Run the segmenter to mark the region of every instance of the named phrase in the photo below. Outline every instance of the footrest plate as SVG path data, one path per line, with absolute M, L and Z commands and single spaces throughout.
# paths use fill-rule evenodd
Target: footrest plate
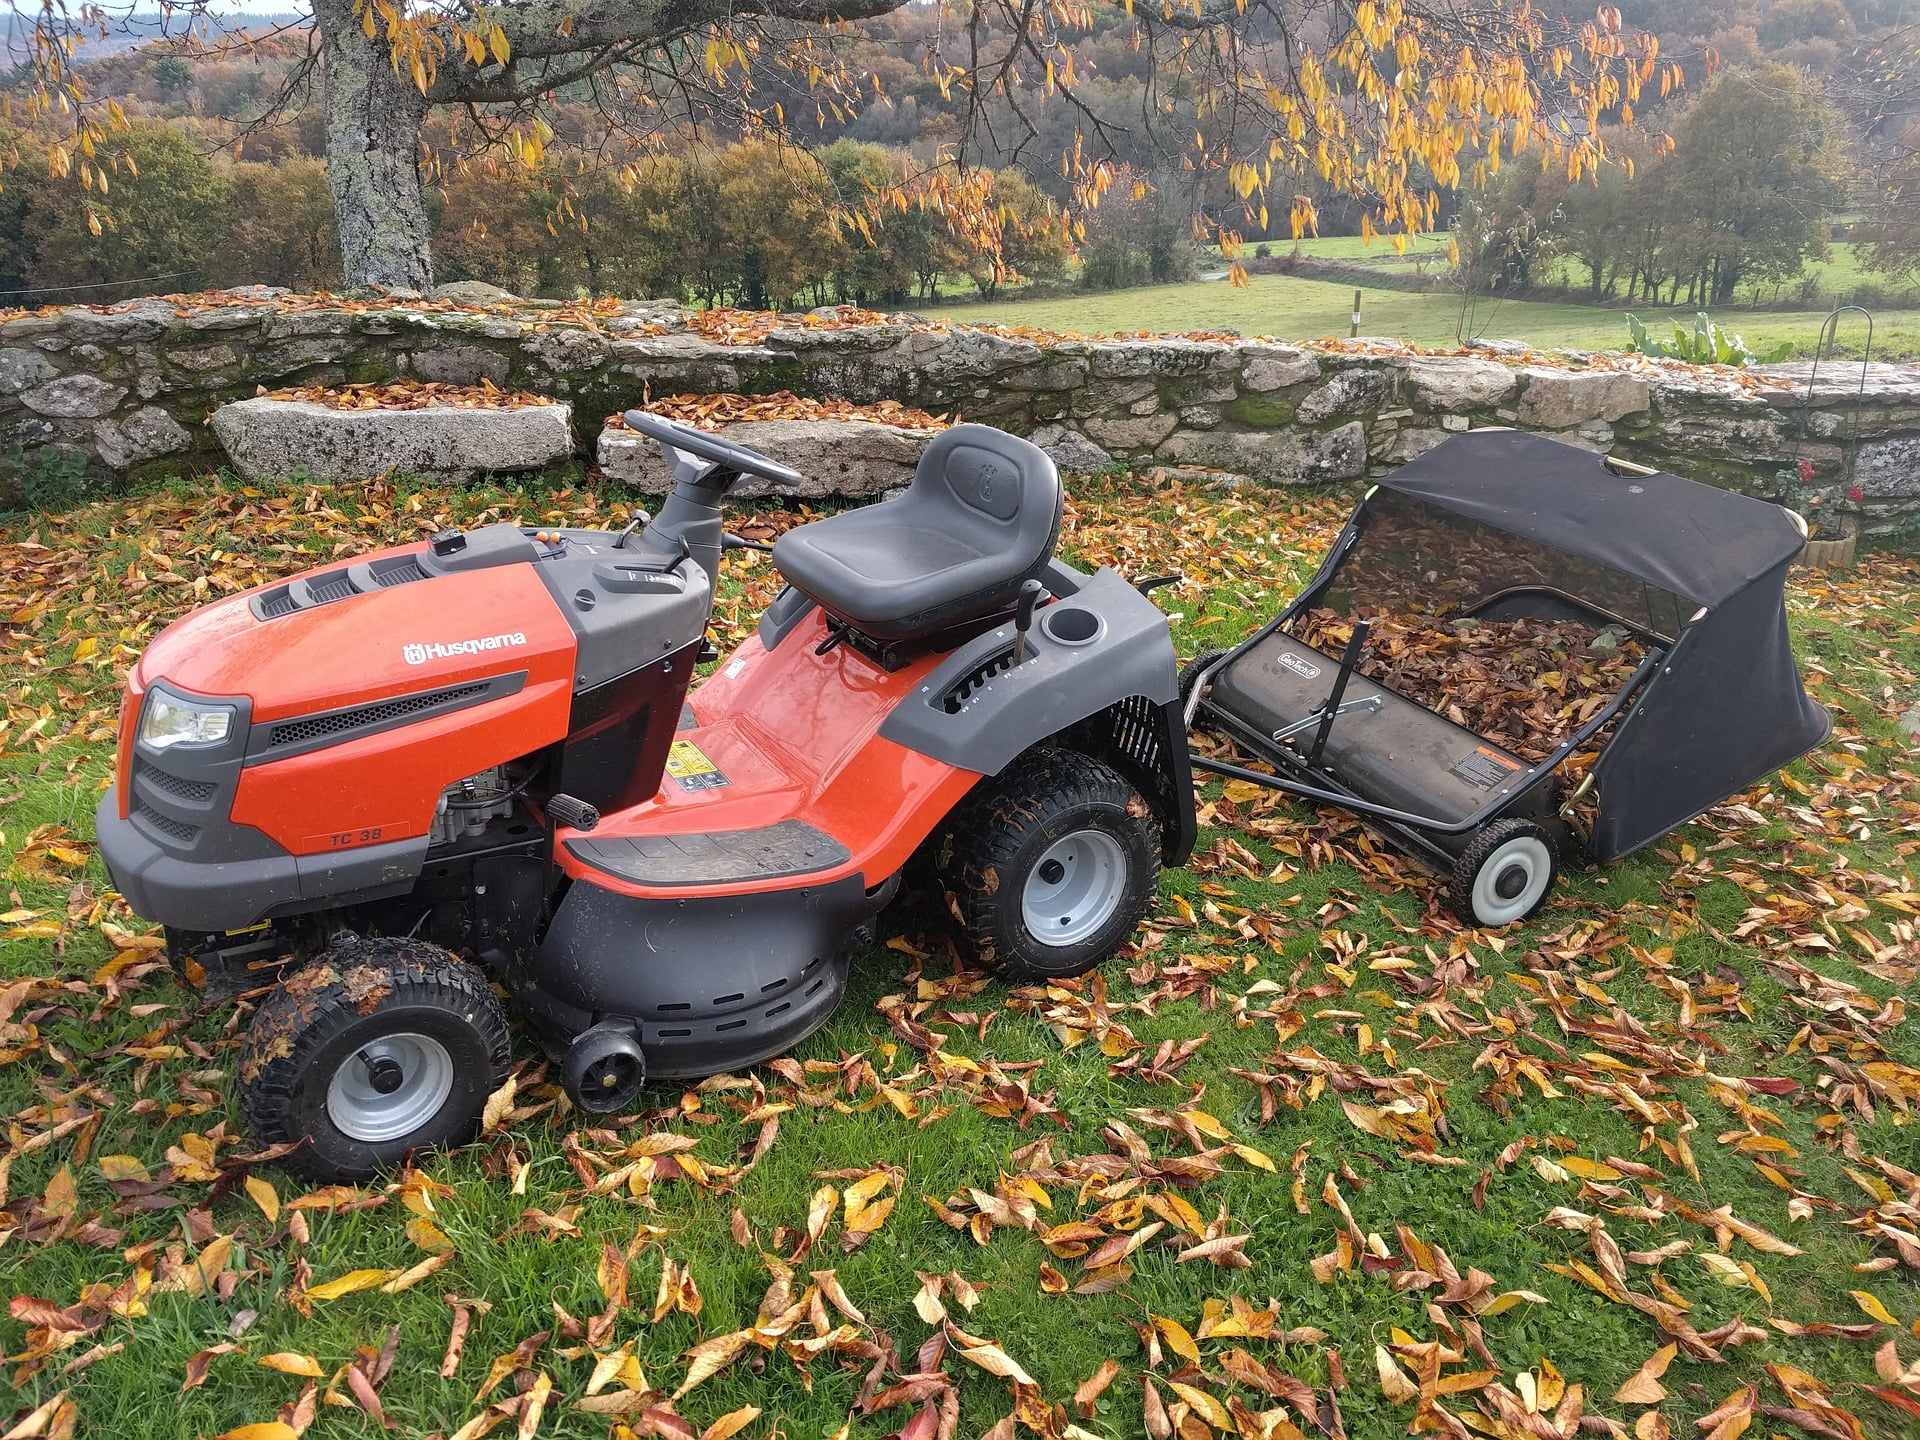
M 569 852 L 584 864 L 632 883 L 660 887 L 685 887 L 774 879 L 827 871 L 851 861 L 851 852 L 841 842 L 803 821 L 791 819 L 757 829 L 665 835 L 580 837 L 565 842 Z

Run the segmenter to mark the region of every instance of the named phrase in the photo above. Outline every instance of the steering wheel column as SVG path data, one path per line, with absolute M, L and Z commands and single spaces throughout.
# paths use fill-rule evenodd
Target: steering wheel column
M 806 477 L 786 465 L 713 434 L 640 410 L 628 410 L 622 417 L 627 428 L 654 440 L 660 446 L 675 483 L 654 521 L 626 547 L 667 567 L 689 557 L 700 564 L 716 587 L 723 542 L 721 507 L 726 496 L 743 477 L 751 476 L 785 488 L 800 485 Z

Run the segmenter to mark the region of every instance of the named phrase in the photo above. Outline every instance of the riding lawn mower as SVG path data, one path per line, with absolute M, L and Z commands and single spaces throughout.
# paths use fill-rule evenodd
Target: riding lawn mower
M 779 1055 L 826 1022 L 904 874 L 924 875 L 966 956 L 1018 979 L 1070 978 L 1101 964 L 1125 942 L 1151 902 L 1160 868 L 1186 861 L 1196 822 L 1168 621 L 1140 587 L 1107 568 L 1087 575 L 1055 557 L 1064 500 L 1055 464 L 1031 443 L 980 425 L 957 425 L 932 440 L 903 496 L 788 529 L 770 550 L 785 584 L 751 636 L 697 687 L 723 552 L 758 547 L 723 530 L 722 503 L 744 478 L 792 487 L 797 471 L 720 437 L 635 410 L 626 425 L 661 444 L 675 482 L 657 517 L 615 531 L 487 525 L 360 557 L 207 605 L 166 629 L 130 672 L 115 776 L 97 811 L 97 839 L 115 885 L 138 914 L 161 923 L 177 967 L 270 984 L 238 1050 L 238 1098 L 255 1139 L 316 1180 L 359 1180 L 422 1149 L 471 1139 L 510 1059 L 503 991 L 553 1060 L 572 1103 L 592 1115 L 633 1109 L 647 1079 L 709 1076 Z

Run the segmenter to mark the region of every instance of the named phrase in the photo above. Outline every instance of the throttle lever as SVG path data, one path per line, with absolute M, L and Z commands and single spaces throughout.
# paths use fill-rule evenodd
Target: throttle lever
M 613 543 L 612 548 L 626 549 L 628 539 L 642 527 L 650 522 L 651 515 L 644 509 L 635 509 L 631 514 L 629 522 Z
M 1022 583 L 1019 591 L 1015 619 L 1015 641 L 1012 664 L 1017 665 L 1024 661 L 1029 651 L 1028 634 L 1032 624 L 1034 611 L 1045 591 L 1044 587 L 1039 580 L 1030 578 Z

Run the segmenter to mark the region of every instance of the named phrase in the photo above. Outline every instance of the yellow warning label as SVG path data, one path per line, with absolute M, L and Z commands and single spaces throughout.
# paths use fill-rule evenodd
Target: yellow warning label
M 671 743 L 666 765 L 667 773 L 689 791 L 729 785 L 728 779 L 695 743 L 688 740 L 676 739 Z
M 698 746 L 687 740 L 676 740 L 671 743 L 667 764 L 668 772 L 677 778 L 697 774 L 713 773 L 718 769 Z

